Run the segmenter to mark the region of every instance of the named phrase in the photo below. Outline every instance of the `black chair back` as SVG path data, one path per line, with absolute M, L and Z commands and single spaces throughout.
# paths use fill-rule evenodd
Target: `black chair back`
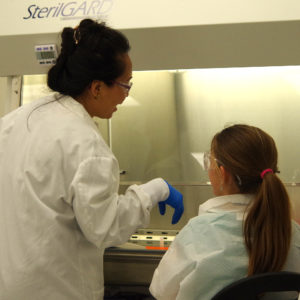
M 266 273 L 255 275 L 245 278 L 239 280 L 229 285 L 224 288 L 214 296 L 211 300 L 256 300 L 260 299 L 260 295 L 270 292 L 280 292 L 297 291 L 299 296 L 300 290 L 300 273 L 281 271 L 283 272 Z

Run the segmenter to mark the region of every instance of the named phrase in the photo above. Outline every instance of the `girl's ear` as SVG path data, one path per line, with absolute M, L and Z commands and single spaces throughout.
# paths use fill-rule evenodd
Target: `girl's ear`
M 232 174 L 225 169 L 227 168 L 223 168 L 225 167 L 221 165 L 219 168 L 220 170 L 221 175 L 222 183 L 226 185 L 232 185 L 233 182 L 234 184 L 234 180 Z
M 229 191 L 229 194 L 231 194 L 239 192 L 239 190 L 235 182 L 233 175 L 229 172 L 221 165 L 219 168 L 220 169 L 221 179 L 222 184 L 223 184 L 227 191 Z
M 221 183 L 223 184 L 227 182 L 228 174 L 228 173 L 225 168 L 221 165 L 219 168 L 220 172 L 221 179 Z

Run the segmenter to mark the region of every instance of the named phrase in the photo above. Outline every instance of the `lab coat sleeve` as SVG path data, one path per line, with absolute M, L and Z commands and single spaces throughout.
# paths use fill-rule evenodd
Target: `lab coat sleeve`
M 119 169 L 117 161 L 114 157 L 97 157 L 89 158 L 82 162 L 77 171 L 71 186 L 73 197 L 73 208 L 78 223 L 83 233 L 88 240 L 100 248 L 119 245 L 126 242 L 130 236 L 138 228 L 146 226 L 149 222 L 151 209 L 157 202 L 165 200 L 169 194 L 169 190 L 166 183 L 162 179 L 158 178 L 142 185 L 134 185 L 129 187 L 124 195 L 118 195 L 119 183 Z
M 150 287 L 150 291 L 153 296 L 158 300 L 175 300 L 179 291 L 181 282 L 196 268 L 196 260 L 194 259 L 195 251 L 194 247 L 192 243 L 185 243 L 189 239 L 186 235 L 182 241 L 182 234 L 181 231 L 172 243 L 170 247 L 163 257 L 160 263 L 156 269 L 154 273 Z

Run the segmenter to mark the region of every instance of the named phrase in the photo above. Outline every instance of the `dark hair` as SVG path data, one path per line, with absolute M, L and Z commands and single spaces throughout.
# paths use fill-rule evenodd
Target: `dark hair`
M 93 80 L 99 80 L 108 85 L 114 84 L 112 82 L 124 72 L 125 66 L 121 56 L 125 54 L 130 50 L 130 46 L 126 37 L 120 32 L 106 26 L 105 23 L 99 23 L 90 19 L 85 19 L 80 22 L 79 26 L 74 29 L 69 27 L 64 28 L 61 35 L 62 40 L 61 47 L 61 51 L 54 66 L 49 70 L 47 82 L 49 88 L 62 94 L 74 97 L 79 96 Z
M 283 184 L 276 174 L 278 172 L 277 165 L 277 151 L 275 143 L 272 137 L 257 127 L 239 124 L 226 128 L 215 136 L 212 141 L 211 148 L 213 154 L 222 164 L 225 169 L 232 174 L 241 193 L 251 193 L 255 194 L 255 199 L 250 205 L 248 210 L 243 229 L 245 242 L 249 257 L 248 275 L 267 272 L 273 272 L 281 270 L 286 260 L 290 246 L 291 234 L 291 213 L 289 197 Z M 268 172 L 261 178 L 261 171 L 271 168 L 274 172 Z

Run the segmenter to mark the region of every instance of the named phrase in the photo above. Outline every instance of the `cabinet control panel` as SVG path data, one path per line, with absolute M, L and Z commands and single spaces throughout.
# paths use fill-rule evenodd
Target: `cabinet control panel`
M 57 56 L 58 56 L 57 47 L 55 44 L 51 44 L 47 45 L 36 45 L 35 48 L 35 52 L 37 60 L 40 65 L 50 65 L 55 64 Z

